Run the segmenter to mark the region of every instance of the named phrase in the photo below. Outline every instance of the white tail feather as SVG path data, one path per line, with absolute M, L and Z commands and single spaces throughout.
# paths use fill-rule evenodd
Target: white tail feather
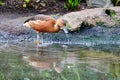
M 27 22 L 23 24 L 23 26 L 31 28 L 31 27 L 28 22 Z

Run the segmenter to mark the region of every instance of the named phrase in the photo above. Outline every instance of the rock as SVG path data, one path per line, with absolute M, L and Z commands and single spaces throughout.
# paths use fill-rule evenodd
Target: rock
M 40 10 L 40 13 L 44 13 L 48 11 L 47 9 L 44 9 Z
M 40 3 L 41 6 L 46 7 L 46 3 Z
M 88 6 L 92 6 L 101 7 L 112 7 L 113 5 L 111 1 L 112 0 L 86 0 Z
M 27 28 L 22 26 L 23 23 L 26 18 L 26 17 L 22 18 L 14 19 L 10 20 L 2 21 L 0 26 L 0 30 L 1 30 L 10 34 L 15 35 L 20 35 L 20 34 L 25 32 L 26 34 L 27 32 Z M 7 23 L 6 24 L 6 22 L 7 22 Z
M 113 17 L 105 13 L 106 8 L 105 10 L 105 8 L 101 8 L 87 9 L 81 11 L 73 12 L 66 14 L 61 17 L 62 18 L 68 21 L 69 27 L 70 30 L 73 31 L 81 27 L 82 23 L 85 22 L 89 24 L 89 25 L 96 26 L 97 24 L 97 23 L 101 22 L 105 24 L 103 25 L 109 26 L 110 26 L 110 27 L 115 25 L 118 24 L 116 20 L 120 20 L 120 7 L 112 7 L 108 9 L 113 10 L 114 10 L 116 14 L 114 17 L 113 15 Z

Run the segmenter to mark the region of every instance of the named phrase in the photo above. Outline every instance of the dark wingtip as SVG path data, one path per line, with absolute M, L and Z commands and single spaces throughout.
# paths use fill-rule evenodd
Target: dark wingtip
M 33 18 L 35 17 L 32 17 L 30 18 L 25 21 L 24 22 L 24 23 L 28 22 L 35 19 Z

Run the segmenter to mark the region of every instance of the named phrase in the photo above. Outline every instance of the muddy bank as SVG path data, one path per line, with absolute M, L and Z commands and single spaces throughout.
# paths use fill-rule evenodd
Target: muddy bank
M 42 13 L 46 14 L 47 12 L 47 14 L 60 13 L 64 13 L 68 10 L 64 8 L 65 1 L 63 0 L 4 0 L 2 5 L 0 5 L 0 10 L 1 12 L 5 12 L 12 11 L 21 13 L 28 12 Z
M 25 17 L 23 20 L 23 17 L 30 16 L 32 16 L 36 14 L 34 13 L 26 13 L 22 14 L 24 13 L 20 14 L 22 13 L 12 12 L 0 12 L 0 38 L 4 40 L 4 39 L 7 40 L 12 39 L 16 39 L 19 37 L 17 36 L 24 35 L 25 35 L 29 33 L 29 29 L 28 31 L 27 28 L 22 27 L 23 21 L 24 23 Z

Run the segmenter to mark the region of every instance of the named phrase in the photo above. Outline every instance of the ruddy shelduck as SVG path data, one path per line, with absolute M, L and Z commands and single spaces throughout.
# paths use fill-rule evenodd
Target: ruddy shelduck
M 63 19 L 59 19 L 55 20 L 53 17 L 45 15 L 39 14 L 41 15 L 37 15 L 30 18 L 24 22 L 23 26 L 29 27 L 32 28 L 37 31 L 37 39 L 36 43 L 37 41 L 37 46 L 40 46 L 39 33 L 42 32 L 42 42 L 43 44 L 43 39 L 44 33 L 56 33 L 60 31 L 61 29 L 64 30 L 65 33 L 68 33 L 66 26 L 67 21 Z

